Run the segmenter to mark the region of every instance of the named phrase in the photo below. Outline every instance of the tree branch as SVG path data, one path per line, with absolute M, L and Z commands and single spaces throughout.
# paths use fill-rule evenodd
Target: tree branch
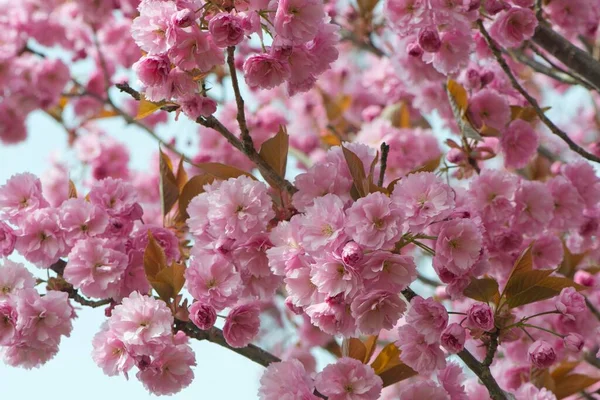
M 495 57 L 497 61 L 511 82 L 512 86 L 529 102 L 542 122 L 549 128 L 552 133 L 560 137 L 569 147 L 572 150 L 584 158 L 595 162 L 600 163 L 600 158 L 588 152 L 577 144 L 563 131 L 559 128 L 549 119 L 546 116 L 540 107 L 536 99 L 528 93 L 518 81 L 503 57 L 500 49 L 492 39 L 484 26 L 482 21 L 478 19 L 477 23 L 480 31 L 484 37 L 488 45 Z
M 235 64 L 235 46 L 231 46 L 227 48 L 227 63 L 229 67 L 231 81 L 235 96 L 237 108 L 237 120 L 240 128 L 243 147 L 246 151 L 254 148 L 253 141 L 248 130 L 245 114 L 245 108 L 244 101 L 241 95 Z
M 590 54 L 574 45 L 562 36 L 556 32 L 544 22 L 540 21 L 532 39 L 535 43 L 552 55 L 570 69 L 580 76 L 584 78 L 598 90 L 600 90 L 600 63 L 596 60 Z
M 184 332 L 189 337 L 199 340 L 205 340 L 219 345 L 237 353 L 262 366 L 267 367 L 272 363 L 281 361 L 282 360 L 266 351 L 259 347 L 252 344 L 242 348 L 236 348 L 229 345 L 225 339 L 222 330 L 214 327 L 206 331 L 201 330 L 190 322 L 183 322 L 176 319 L 175 330 Z

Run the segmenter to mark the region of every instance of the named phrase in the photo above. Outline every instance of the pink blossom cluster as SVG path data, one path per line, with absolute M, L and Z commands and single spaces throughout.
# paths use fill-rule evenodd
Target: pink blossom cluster
M 267 229 L 275 216 L 272 202 L 265 184 L 243 175 L 224 181 L 218 181 L 205 185 L 204 192 L 192 199 L 188 207 L 189 218 L 187 223 L 194 242 L 191 261 L 185 273 L 187 289 L 196 301 L 191 309 L 192 316 L 196 315 L 196 324 L 203 329 L 207 329 L 214 324 L 214 319 L 209 316 L 216 311 L 234 307 L 228 314 L 224 329 L 225 337 L 229 344 L 235 347 L 245 347 L 258 333 L 260 324 L 259 317 L 260 310 L 255 301 L 266 299 L 273 295 L 280 283 L 280 279 L 272 274 L 269 268 L 266 252 L 271 246 Z M 202 322 L 208 318 L 212 323 Z
M 270 89 L 286 82 L 290 94 L 308 90 L 313 86 L 318 75 L 325 71 L 337 57 L 335 45 L 339 39 L 336 26 L 327 22 L 323 3 L 319 0 L 288 0 L 270 3 L 250 2 L 236 2 L 222 12 L 216 12 L 191 2 L 157 2 L 143 0 L 138 7 L 140 15 L 132 22 L 132 35 L 137 44 L 146 54 L 134 64 L 133 68 L 144 87 L 145 97 L 152 101 L 175 100 L 181 104 L 183 112 L 192 119 L 213 114 L 216 109 L 216 102 L 200 93 L 196 78 L 225 63 L 223 48 L 247 45 L 243 40 L 256 33 L 262 42 L 263 28 L 274 38 L 271 46 L 260 51 L 248 51 L 249 55 L 243 64 L 244 77 L 249 86 Z
M 485 1 L 471 0 L 456 2 L 448 2 L 440 0 L 387 0 L 385 4 L 388 20 L 394 31 L 402 37 L 411 37 L 406 47 L 406 52 L 412 57 L 422 58 L 426 63 L 431 63 L 438 72 L 446 75 L 458 72 L 468 64 L 470 54 L 475 48 L 475 34 L 472 30 L 473 22 L 482 17 L 493 19 L 490 29 L 491 36 L 502 45 L 508 47 L 516 47 L 533 36 L 538 21 L 532 8 L 533 3 L 513 1 L 513 5 L 503 1 Z
M 188 337 L 182 332 L 173 333 L 172 328 L 174 321 L 171 311 L 163 301 L 133 292 L 112 310 L 112 314 L 103 328 L 94 338 L 92 356 L 97 365 L 109 376 L 122 374 L 126 376 L 134 366 L 138 369 L 136 376 L 151 393 L 159 395 L 168 395 L 176 393 L 190 384 L 195 376 L 191 368 L 196 365 L 195 355 L 188 343 Z
M 4 362 L 9 365 L 27 368 L 37 368 L 51 359 L 57 354 L 62 337 L 69 337 L 72 329 L 72 320 L 75 316 L 75 312 L 69 301 L 67 292 L 49 291 L 42 295 L 35 289 L 36 280 L 23 264 L 4 259 L 0 266 L 0 349 L 3 354 Z

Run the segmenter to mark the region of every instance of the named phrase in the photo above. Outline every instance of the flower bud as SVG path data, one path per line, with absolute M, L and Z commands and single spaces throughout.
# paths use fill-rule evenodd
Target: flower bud
M 407 52 L 409 56 L 416 57 L 421 57 L 423 54 L 423 50 L 419 45 L 418 43 L 409 43 L 407 47 Z
M 481 75 L 481 85 L 484 86 L 490 83 L 494 80 L 495 76 L 494 72 L 492 71 L 487 71 L 482 74 Z
M 13 229 L 3 222 L 0 221 L 0 257 L 8 257 L 13 251 L 15 246 L 16 240 L 16 236 L 14 233 Z
M 467 312 L 467 318 L 468 326 L 472 329 L 476 329 L 484 331 L 491 331 L 494 327 L 494 318 L 493 313 L 491 309 L 487 304 L 481 303 L 476 303 L 471 306 Z
M 580 270 L 575 273 L 574 278 L 573 277 L 574 281 L 575 282 L 583 286 L 590 287 L 594 287 L 595 285 L 595 276 L 586 271 L 582 270 Z
M 529 359 L 533 366 L 542 369 L 550 367 L 554 363 L 556 359 L 556 354 L 553 348 L 550 344 L 543 340 L 538 340 L 529 347 L 528 351 Z
M 364 253 L 360 245 L 352 241 L 345 244 L 342 251 L 342 258 L 343 262 L 349 266 L 354 266 L 358 264 L 363 258 Z
M 200 303 L 201 302 L 195 301 L 189 308 L 189 318 L 199 329 L 203 330 L 207 330 L 215 324 L 217 317 L 215 309 L 212 306 Z
M 191 26 L 194 22 L 196 18 L 194 11 L 187 8 L 181 10 L 174 14 L 172 18 L 173 24 L 177 27 L 181 28 L 185 28 Z
M 420 46 L 424 51 L 432 53 L 438 52 L 441 47 L 441 40 L 437 29 L 427 28 L 423 28 L 419 33 L 418 38 L 418 42 Z
M 453 323 L 448 325 L 445 330 L 441 333 L 440 340 L 442 345 L 450 354 L 455 354 L 463 350 L 466 337 L 466 333 L 463 327 L 457 323 Z
M 563 340 L 565 348 L 570 351 L 576 353 L 581 351 L 584 345 L 584 339 L 582 335 L 575 333 L 570 333 L 569 335 L 565 336 Z

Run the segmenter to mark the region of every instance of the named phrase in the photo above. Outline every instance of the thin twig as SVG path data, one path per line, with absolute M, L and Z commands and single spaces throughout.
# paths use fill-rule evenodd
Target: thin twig
M 570 149 L 587 159 L 595 162 L 600 163 L 600 158 L 588 152 L 577 144 L 563 131 L 559 128 L 550 120 L 549 120 L 541 109 L 536 99 L 529 94 L 517 80 L 510 68 L 504 59 L 499 48 L 492 39 L 484 26 L 482 21 L 478 20 L 479 29 L 499 64 L 508 77 L 511 82 L 513 87 L 529 102 L 542 122 L 549 128 L 552 133 L 558 136 L 564 141 L 566 142 Z
M 383 186 L 385 173 L 386 172 L 387 164 L 387 160 L 390 148 L 390 146 L 384 142 L 383 142 L 380 147 L 381 151 L 380 172 L 378 182 L 378 186 Z
M 245 116 L 245 107 L 243 98 L 241 95 L 235 64 L 235 46 L 231 46 L 227 48 L 227 63 L 229 67 L 231 81 L 235 96 L 237 108 L 237 120 L 240 128 L 242 141 L 245 150 L 254 149 L 253 141 L 250 135 Z
M 600 320 L 600 311 L 591 303 L 587 297 L 585 297 L 585 301 L 588 308 L 593 315 L 599 320 Z

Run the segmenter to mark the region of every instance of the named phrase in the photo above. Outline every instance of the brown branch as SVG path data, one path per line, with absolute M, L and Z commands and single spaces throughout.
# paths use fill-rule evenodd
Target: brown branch
M 245 106 L 243 98 L 241 94 L 235 64 L 235 46 L 231 46 L 227 48 L 227 63 L 229 67 L 231 81 L 235 96 L 237 109 L 237 120 L 240 128 L 242 141 L 244 150 L 249 151 L 250 149 L 254 149 L 253 141 L 250 135 L 245 116 Z
M 281 361 L 282 360 L 259 347 L 252 344 L 242 348 L 236 348 L 231 346 L 227 343 L 223 334 L 222 330 L 215 327 L 205 331 L 201 330 L 190 322 L 183 322 L 176 319 L 175 330 L 184 332 L 187 336 L 201 341 L 204 340 L 214 343 L 233 351 L 264 367 L 268 367 L 272 363 Z
M 62 291 L 68 294 L 69 298 L 84 306 L 95 308 L 110 304 L 112 301 L 112 299 L 92 300 L 87 299 L 78 293 L 77 289 L 74 289 L 71 285 L 64 281 L 64 287 L 61 287 Z M 55 272 L 58 276 L 62 278 L 67 262 L 62 259 L 60 259 L 48 268 Z
M 384 142 L 381 145 L 381 157 L 380 172 L 379 176 L 378 183 L 379 186 L 383 186 L 385 174 L 387 166 L 387 161 L 390 148 L 390 146 Z
M 572 150 L 584 158 L 595 162 L 600 163 L 600 158 L 588 152 L 577 144 L 563 131 L 559 128 L 549 119 L 546 116 L 540 107 L 536 99 L 528 93 L 518 81 L 502 55 L 502 53 L 500 49 L 492 39 L 484 26 L 482 21 L 478 20 L 477 24 L 488 45 L 495 57 L 497 61 L 511 82 L 512 86 L 526 99 L 533 108 L 540 119 L 550 130 L 554 134 L 560 137 L 569 147 Z
M 515 60 L 528 66 L 537 72 L 547 76 L 559 82 L 570 85 L 581 85 L 590 90 L 593 88 L 586 82 L 581 80 L 577 80 L 570 76 L 566 75 L 561 71 L 548 66 L 530 58 L 520 51 L 517 50 L 513 51 L 507 50 L 507 53 Z
M 572 44 L 572 43 L 556 32 L 544 22 L 540 21 L 532 40 L 567 67 L 574 72 L 585 79 L 599 91 L 600 85 L 600 62 L 594 59 L 592 55 Z

